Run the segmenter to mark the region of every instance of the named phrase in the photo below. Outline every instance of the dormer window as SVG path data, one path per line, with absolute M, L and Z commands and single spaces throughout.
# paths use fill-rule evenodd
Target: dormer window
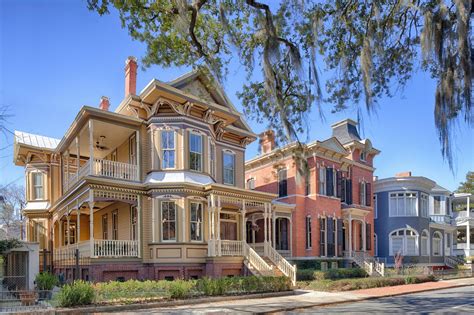
M 202 161 L 203 145 L 202 136 L 199 134 L 194 133 L 190 133 L 190 169 L 193 170 L 201 172 L 202 170 Z
M 366 161 L 366 152 L 362 151 L 361 150 L 360 156 L 360 160 L 364 162 Z
M 39 172 L 34 172 L 33 174 L 32 172 L 33 192 L 33 199 L 37 200 L 41 200 L 44 199 L 44 194 L 43 173 Z

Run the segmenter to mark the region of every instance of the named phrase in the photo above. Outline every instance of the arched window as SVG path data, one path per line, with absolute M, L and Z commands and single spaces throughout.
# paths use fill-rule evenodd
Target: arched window
M 442 234 L 439 232 L 434 232 L 432 240 L 433 254 L 435 256 L 441 256 L 443 255 L 442 240 Z
M 430 251 L 429 248 L 429 234 L 427 230 L 423 230 L 421 234 L 421 255 L 424 256 L 429 256 Z
M 389 235 L 389 240 L 390 252 L 392 256 L 399 252 L 406 256 L 419 256 L 418 239 L 418 234 L 416 230 L 410 229 L 401 229 L 393 231 Z

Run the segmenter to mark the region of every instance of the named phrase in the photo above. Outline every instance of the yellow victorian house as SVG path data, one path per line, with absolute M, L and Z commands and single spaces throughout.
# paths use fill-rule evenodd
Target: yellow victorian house
M 295 269 L 272 245 L 272 223 L 276 216 L 291 216 L 292 206 L 272 202 L 276 195 L 244 188 L 244 158 L 246 145 L 255 140 L 256 136 L 216 82 L 208 77 L 192 72 L 167 83 L 154 79 L 140 92 L 136 92 L 137 63 L 135 58 L 128 57 L 125 68 L 125 97 L 114 112 L 109 111 L 109 100 L 103 96 L 98 108 L 83 106 L 61 140 L 15 131 L 14 163 L 25 168 L 27 205 L 23 211 L 27 221 L 26 237 L 28 241 L 39 242 L 44 254 L 40 261 L 48 262 L 56 273 L 61 274 L 68 280 L 79 278 L 95 281 L 138 279 L 166 279 L 228 276 L 253 274 L 262 275 L 285 275 L 295 280 Z M 255 244 L 255 232 L 261 228 L 252 224 L 256 218 L 264 220 L 264 242 Z

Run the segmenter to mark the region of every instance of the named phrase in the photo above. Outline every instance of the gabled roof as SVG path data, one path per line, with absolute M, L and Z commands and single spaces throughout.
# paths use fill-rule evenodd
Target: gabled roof
M 59 139 L 29 133 L 20 131 L 14 131 L 14 141 L 15 145 L 17 144 L 21 144 L 42 149 L 55 150 L 61 140 Z
M 316 141 L 316 143 L 322 147 L 341 154 L 345 156 L 346 155 L 348 154 L 347 150 L 344 147 L 336 137 L 332 137 L 322 141 Z

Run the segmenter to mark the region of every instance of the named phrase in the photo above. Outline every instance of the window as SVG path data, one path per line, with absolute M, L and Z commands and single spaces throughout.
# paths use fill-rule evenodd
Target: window
M 69 241 L 68 238 L 68 232 L 67 228 L 68 226 L 67 221 L 64 221 L 63 224 L 63 233 L 64 245 L 75 244 L 76 240 L 76 222 L 69 221 Z
M 400 216 L 418 216 L 417 209 L 417 194 L 413 192 L 397 192 L 395 193 L 390 193 L 389 204 L 389 212 L 391 217 Z
M 305 195 L 310 195 L 311 193 L 311 172 L 308 170 L 305 175 Z
M 434 196 L 434 214 L 441 214 L 441 206 L 442 202 L 441 201 L 442 197 L 440 196 Z
M 366 152 L 362 151 L 360 154 L 360 161 L 361 161 L 365 162 L 366 160 Z
M 319 169 L 319 194 L 322 195 L 326 195 L 326 168 L 322 167 L 320 168 Z
M 255 178 L 249 178 L 247 181 L 247 189 L 249 189 L 254 190 L 255 188 Z
M 216 168 L 216 164 L 215 160 L 216 160 L 215 144 L 214 144 L 209 141 L 209 161 L 210 175 L 213 177 L 215 177 Z
M 399 252 L 406 256 L 419 256 L 418 243 L 418 234 L 415 230 L 409 229 L 400 229 L 390 233 L 390 251 L 391 255 L 395 255 Z
M 108 218 L 107 214 L 106 214 L 102 216 L 102 239 L 107 240 L 108 238 Z
M 34 172 L 32 173 L 33 185 L 33 195 L 34 193 L 33 199 L 37 200 L 44 199 L 44 195 L 43 178 L 43 173 L 39 172 Z
M 425 230 L 423 230 L 421 236 L 421 255 L 424 256 L 429 256 L 429 239 L 428 232 Z
M 198 134 L 192 133 L 190 133 L 190 169 L 193 170 L 201 172 L 202 170 L 202 150 L 203 152 L 202 143 L 202 136 Z
M 436 256 L 442 256 L 442 236 L 440 232 L 435 232 L 433 235 L 432 243 L 433 249 L 433 255 Z
M 175 168 L 175 132 L 171 130 L 163 130 L 161 133 L 161 140 L 162 162 L 162 168 L 165 169 L 170 169 Z
M 359 192 L 360 201 L 360 205 L 366 206 L 366 183 L 364 182 L 360 182 L 359 187 L 360 187 Z
M 327 222 L 326 218 L 321 218 L 320 221 L 320 256 L 327 256 L 326 250 L 327 236 L 327 231 L 326 226 L 327 228 Z
M 223 153 L 223 158 L 224 178 L 224 184 L 233 185 L 235 184 L 235 154 L 226 152 Z
M 114 240 L 118 240 L 118 212 L 117 210 L 112 212 L 112 239 Z
M 138 233 L 137 229 L 138 217 L 138 211 L 136 206 L 131 206 L 130 213 L 131 222 L 130 226 L 131 228 L 130 232 L 131 236 L 131 240 L 136 240 L 138 239 L 137 235 Z
M 161 207 L 162 235 L 162 241 L 176 241 L 176 207 L 175 202 L 171 201 L 161 201 Z
M 280 169 L 278 172 L 278 191 L 279 197 L 283 197 L 287 196 L 287 170 L 285 169 Z
M 311 249 L 312 247 L 312 231 L 311 222 L 311 218 L 312 217 L 308 216 L 306 218 L 306 249 Z
M 429 215 L 429 196 L 426 194 L 422 193 L 420 194 L 420 198 L 421 216 L 424 217 L 428 217 Z
M 136 165 L 137 163 L 137 149 L 136 138 L 135 134 L 131 136 L 129 140 L 129 160 L 130 164 L 132 164 Z
M 336 173 L 333 168 L 326 168 L 326 175 L 325 177 L 326 187 L 325 191 L 327 196 L 334 196 L 336 195 L 335 190 L 336 184 L 335 186 L 336 177 L 335 179 Z
M 190 219 L 190 228 L 191 234 L 190 236 L 192 241 L 201 241 L 203 240 L 202 235 L 203 237 L 202 224 L 203 213 L 202 208 L 202 203 L 191 202 Z
M 377 219 L 378 217 L 378 209 L 377 196 L 375 193 L 373 197 L 374 214 L 374 219 Z

